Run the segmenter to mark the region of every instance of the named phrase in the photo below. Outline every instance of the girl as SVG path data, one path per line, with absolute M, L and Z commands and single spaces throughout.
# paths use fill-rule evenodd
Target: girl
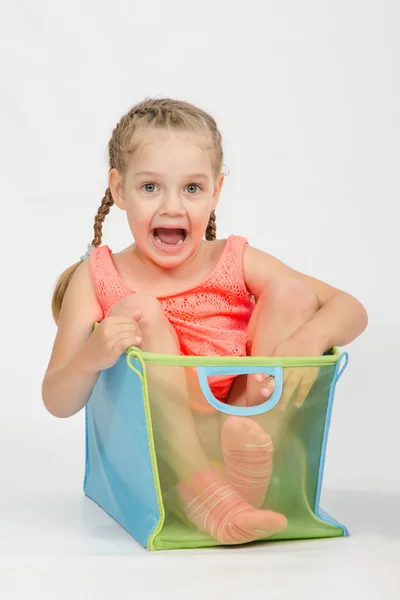
M 217 241 L 215 211 L 224 181 L 221 135 L 213 118 L 189 103 L 167 99 L 146 99 L 123 116 L 113 132 L 109 145 L 109 184 L 95 218 L 93 246 L 88 260 L 82 260 L 61 274 L 53 298 L 53 315 L 59 327 L 43 385 L 43 402 L 53 416 L 68 417 L 86 405 L 101 370 L 113 366 L 128 346 L 138 346 L 147 352 L 190 355 L 317 356 L 334 346 L 348 344 L 364 330 L 368 321 L 365 309 L 355 298 L 318 280 L 295 271 L 269 255 L 248 245 L 245 238 L 234 236 Z M 191 410 L 206 410 L 197 379 L 191 369 L 149 364 L 148 379 L 154 421 L 177 481 L 177 490 L 188 518 L 200 529 L 224 544 L 250 541 L 276 533 L 287 525 L 285 516 L 268 510 L 260 510 L 271 475 L 273 444 L 264 422 L 229 416 L 222 425 L 222 445 L 226 468 L 226 479 L 209 463 L 197 435 Z M 273 378 L 258 376 L 214 377 L 210 385 L 215 396 L 225 402 L 240 405 L 261 403 L 273 393 Z M 114 204 L 125 211 L 135 243 L 115 255 L 101 243 L 103 220 Z M 286 370 L 285 393 L 279 404 L 284 410 L 290 401 L 301 406 L 317 374 L 311 370 L 300 382 L 296 370 Z M 177 432 L 175 414 L 181 425 Z M 93 322 L 101 323 L 93 332 Z

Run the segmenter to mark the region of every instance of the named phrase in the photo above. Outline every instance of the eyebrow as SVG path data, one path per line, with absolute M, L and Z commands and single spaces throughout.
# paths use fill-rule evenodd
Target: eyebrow
M 137 173 L 136 173 L 135 177 L 144 176 L 159 177 L 163 176 L 161 174 L 154 172 L 146 171 L 142 171 Z M 188 179 L 194 178 L 207 180 L 209 179 L 207 175 L 203 173 L 199 173 L 195 174 L 190 174 L 184 177 Z

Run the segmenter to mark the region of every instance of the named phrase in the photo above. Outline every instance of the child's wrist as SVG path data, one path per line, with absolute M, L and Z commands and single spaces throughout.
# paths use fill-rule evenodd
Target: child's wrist
M 88 374 L 95 376 L 99 374 L 101 369 L 98 366 L 94 358 L 91 354 L 89 340 L 85 344 L 76 355 L 74 359 L 77 367 L 82 371 Z

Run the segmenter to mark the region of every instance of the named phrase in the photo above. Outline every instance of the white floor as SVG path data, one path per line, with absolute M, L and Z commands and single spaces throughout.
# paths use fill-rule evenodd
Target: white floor
M 327 491 L 324 495 L 323 507 L 348 526 L 352 534 L 350 538 L 316 541 L 289 542 L 223 550 L 177 551 L 150 553 L 141 548 L 132 538 L 98 507 L 82 495 L 48 494 L 0 496 L 0 600 L 27 599 L 80 599 L 165 598 L 214 599 L 220 598 L 287 599 L 396 600 L 400 599 L 400 495 L 362 492 Z

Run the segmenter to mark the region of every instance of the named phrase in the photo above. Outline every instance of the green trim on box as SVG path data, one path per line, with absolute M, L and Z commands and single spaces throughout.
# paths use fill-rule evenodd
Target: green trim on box
M 127 357 L 127 363 L 129 368 L 140 378 L 143 392 L 143 399 L 147 430 L 149 447 L 156 494 L 160 516 L 157 524 L 148 540 L 147 545 L 147 550 L 155 550 L 154 545 L 154 540 L 163 528 L 165 519 L 165 512 L 161 489 L 155 448 L 150 406 L 147 382 L 146 370 L 146 366 L 142 357 L 142 353 L 135 348 L 130 348 Z M 134 367 L 131 363 L 131 358 L 137 359 L 142 366 L 143 374 Z
M 154 364 L 180 366 L 188 367 L 193 366 L 263 366 L 298 367 L 320 366 L 335 365 L 338 361 L 340 354 L 339 348 L 335 347 L 330 350 L 330 353 L 322 356 L 302 357 L 258 357 L 254 356 L 238 357 L 206 356 L 190 356 L 159 354 L 144 352 L 133 346 L 126 350 L 127 354 L 133 353 L 139 360 Z
M 238 357 L 210 356 L 191 356 L 158 354 L 141 351 L 139 347 L 132 346 L 127 349 L 125 353 L 129 355 L 131 353 L 138 358 L 141 362 L 145 361 L 154 364 L 168 365 L 189 367 L 192 366 L 258 366 L 303 367 L 333 365 L 337 363 L 340 356 L 340 350 L 335 346 L 326 354 L 322 356 L 286 357 L 258 357 L 254 356 Z M 95 322 L 94 327 L 95 329 L 99 323 Z

